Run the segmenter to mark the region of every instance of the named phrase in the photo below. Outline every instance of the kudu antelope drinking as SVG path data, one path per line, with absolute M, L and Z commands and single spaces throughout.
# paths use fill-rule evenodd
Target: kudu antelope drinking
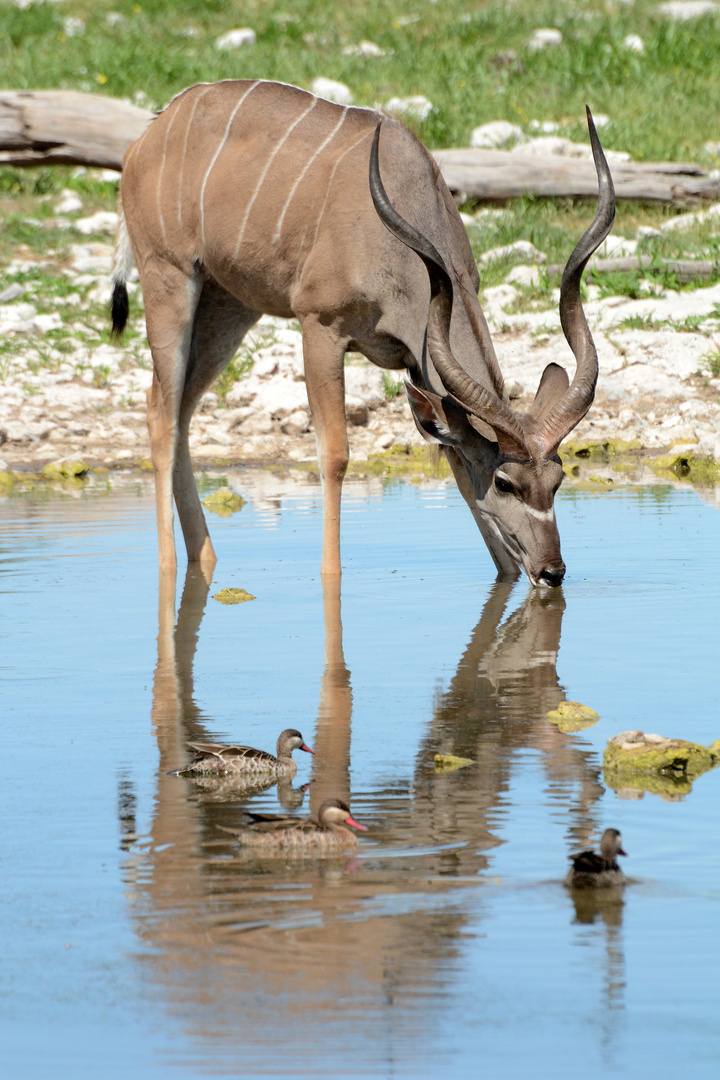
M 562 280 L 560 310 L 563 329 L 578 363 L 572 383 L 558 364 L 545 368 L 533 405 L 524 415 L 511 408 L 478 296 L 479 279 L 463 224 L 433 158 L 402 124 L 368 109 L 342 107 L 290 86 L 262 81 L 230 81 L 193 87 L 177 96 L 126 154 L 121 187 L 121 210 L 113 277 L 113 327 L 120 334 L 128 314 L 126 283 L 134 255 L 143 291 L 154 374 L 148 397 L 148 421 L 155 474 L 160 565 L 175 566 L 172 507 L 174 495 L 190 560 L 213 566 L 216 560 L 193 478 L 188 442 L 189 422 L 201 396 L 231 359 L 243 337 L 263 313 L 300 320 L 307 391 L 315 427 L 324 496 L 322 573 L 340 574 L 340 495 L 348 460 L 344 399 L 344 354 L 355 349 L 381 368 L 408 371 L 407 391 L 416 424 L 427 440 L 441 443 L 500 574 L 515 577 L 522 567 L 533 584 L 559 585 L 565 572 L 552 501 L 563 476 L 557 447 L 590 408 L 597 378 L 597 357 L 581 304 L 579 282 L 586 262 L 610 230 L 615 209 L 611 177 L 590 117 L 588 122 L 600 189 L 597 216 L 569 258 Z

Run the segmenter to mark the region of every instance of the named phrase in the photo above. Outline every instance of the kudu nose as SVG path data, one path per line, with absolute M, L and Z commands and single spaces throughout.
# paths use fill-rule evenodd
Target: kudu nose
M 540 585 L 547 585 L 553 587 L 557 587 L 561 585 L 565 575 L 566 567 L 562 564 L 560 567 L 544 569 L 540 574 L 538 580 Z

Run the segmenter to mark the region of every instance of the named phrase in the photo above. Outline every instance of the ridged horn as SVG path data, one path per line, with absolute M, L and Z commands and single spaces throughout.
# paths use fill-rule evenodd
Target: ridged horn
M 492 391 L 482 386 L 465 371 L 453 356 L 449 339 L 449 332 L 453 303 L 453 284 L 443 259 L 431 241 L 400 216 L 389 200 L 380 176 L 378 154 L 381 120 L 377 125 L 370 155 L 369 178 L 370 190 L 375 208 L 382 222 L 395 237 L 418 254 L 427 267 L 431 288 L 431 297 L 428 317 L 427 340 L 429 355 L 447 391 L 469 412 L 489 424 L 497 434 L 501 453 L 527 461 L 531 458 L 523 428 L 513 410 Z
M 580 284 L 583 271 L 589 259 L 609 233 L 615 216 L 614 188 L 610 171 L 598 137 L 590 109 L 586 105 L 587 119 L 592 151 L 598 179 L 598 204 L 595 218 L 569 257 L 563 273 L 559 307 L 561 323 L 566 338 L 576 358 L 576 371 L 570 386 L 532 435 L 533 441 L 539 444 L 543 458 L 552 456 L 564 438 L 583 418 L 593 402 L 598 375 L 597 354 L 581 303 Z

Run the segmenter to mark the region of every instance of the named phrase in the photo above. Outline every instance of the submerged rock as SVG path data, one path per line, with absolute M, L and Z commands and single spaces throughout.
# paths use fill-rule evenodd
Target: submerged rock
M 435 769 L 437 772 L 444 771 L 453 771 L 474 764 L 474 760 L 449 754 L 445 754 L 435 753 L 434 758 Z
M 59 460 L 46 464 L 41 472 L 46 479 L 55 480 L 63 480 L 81 477 L 85 476 L 89 472 L 89 466 L 80 460 Z
M 600 718 L 599 714 L 591 708 L 580 703 L 566 700 L 559 702 L 556 708 L 547 712 L 547 720 L 551 723 L 556 724 L 561 732 L 568 733 L 585 729 L 597 723 Z
M 256 599 L 256 597 L 245 590 L 240 588 L 224 588 L 212 597 L 223 605 L 232 605 Z
M 604 779 L 608 786 L 625 794 L 634 791 L 649 791 L 666 798 L 681 798 L 692 789 L 692 782 L 699 776 L 720 764 L 720 739 L 708 747 L 685 740 L 666 738 L 656 734 L 646 734 L 639 730 L 623 732 L 610 739 L 604 753 L 603 764 Z
M 221 487 L 212 492 L 202 501 L 202 505 L 209 511 L 223 517 L 230 516 L 240 510 L 245 506 L 247 501 L 237 493 L 228 487 Z

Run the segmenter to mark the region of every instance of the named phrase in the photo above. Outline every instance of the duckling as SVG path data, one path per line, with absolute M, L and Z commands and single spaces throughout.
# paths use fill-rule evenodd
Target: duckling
M 231 773 L 244 775 L 248 777 L 271 777 L 291 780 L 297 772 L 297 766 L 292 757 L 293 750 L 299 749 L 312 754 L 312 749 L 306 745 L 300 732 L 295 729 L 286 729 L 280 735 L 277 741 L 277 756 L 265 751 L 243 746 L 232 746 L 219 744 L 187 743 L 196 753 L 192 760 L 184 767 L 174 771 L 174 775 L 193 773 L 218 775 Z
M 600 844 L 600 855 L 588 849 L 575 856 L 571 856 L 573 864 L 566 877 L 566 885 L 575 888 L 598 888 L 622 885 L 626 883 L 626 879 L 616 860 L 616 855 L 627 856 L 622 847 L 622 837 L 617 829 L 609 828 L 603 833 Z
M 367 827 L 353 819 L 348 805 L 339 799 L 330 798 L 324 801 L 319 808 L 317 819 L 310 817 L 301 818 L 284 815 L 245 813 L 246 824 L 240 829 L 219 828 L 235 836 L 241 845 L 252 849 L 255 854 L 268 856 L 294 854 L 333 854 L 353 849 L 357 846 L 357 837 L 345 826 L 349 825 L 360 831 L 367 831 Z

